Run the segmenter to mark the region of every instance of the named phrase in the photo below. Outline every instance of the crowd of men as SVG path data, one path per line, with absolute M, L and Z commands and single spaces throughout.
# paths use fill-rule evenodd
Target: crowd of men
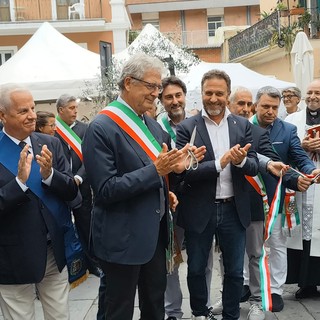
M 250 301 L 249 320 L 264 320 L 266 310 L 281 312 L 284 307 L 282 296 L 284 283 L 296 283 L 299 287 L 295 298 L 319 297 L 320 274 L 311 271 L 320 269 L 320 194 L 318 185 L 320 169 L 320 79 L 309 84 L 305 100 L 307 107 L 300 110 L 301 91 L 295 87 L 286 88 L 280 93 L 278 89 L 268 86 L 260 88 L 254 98 L 247 87 L 233 88 L 230 77 L 222 70 L 212 70 L 204 74 L 201 81 L 202 109 L 192 114 L 187 112 L 186 99 L 187 88 L 182 80 L 174 76 L 166 77 L 163 63 L 156 58 L 140 53 L 133 56 L 124 65 L 119 80 L 119 95 L 87 125 L 77 120 L 78 100 L 65 93 L 56 102 L 57 113 L 35 112 L 35 103 L 30 91 L 17 85 L 7 85 L 0 88 L 0 118 L 3 126 L 0 137 L 0 306 L 5 319 L 35 319 L 34 298 L 36 293 L 42 305 L 45 319 L 69 319 L 68 295 L 70 283 L 79 281 L 89 272 L 100 277 L 98 320 L 132 320 L 135 297 L 138 292 L 141 320 L 177 320 L 183 317 L 179 269 L 182 249 L 186 248 L 188 270 L 187 279 L 192 320 L 213 320 L 218 313 L 225 320 L 235 320 L 240 318 L 240 302 Z M 210 295 L 212 276 L 214 241 L 221 251 L 221 299 L 212 303 Z M 265 271 L 270 273 L 270 282 L 263 280 L 261 260 L 266 244 L 269 248 L 269 264 Z M 161 102 L 165 112 L 157 117 L 156 99 Z M 280 116 L 279 109 L 282 100 L 287 111 Z

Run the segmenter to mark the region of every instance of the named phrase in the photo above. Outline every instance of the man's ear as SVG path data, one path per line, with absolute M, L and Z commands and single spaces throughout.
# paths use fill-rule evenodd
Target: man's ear
M 0 119 L 4 124 L 5 122 L 5 116 L 3 111 L 0 111 Z

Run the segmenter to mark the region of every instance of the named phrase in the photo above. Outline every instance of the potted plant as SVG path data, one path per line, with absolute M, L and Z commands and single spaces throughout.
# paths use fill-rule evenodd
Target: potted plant
M 305 12 L 305 8 L 303 7 L 292 7 L 294 8 L 290 9 L 290 15 L 303 15 Z
M 287 6 L 280 1 L 280 3 L 279 1 L 276 7 L 276 10 L 279 11 L 280 15 L 280 17 L 287 17 L 289 15 L 289 11 Z
M 270 46 L 278 45 L 280 48 L 284 48 L 286 52 L 289 56 L 290 58 L 290 53 L 297 33 L 300 29 L 300 28 L 297 22 L 295 22 L 288 26 L 280 26 L 280 30 L 276 29 L 273 29 L 272 34 L 272 36 L 270 42 Z
M 309 25 L 311 21 L 312 17 L 312 15 L 307 11 L 305 11 L 302 16 L 298 18 L 298 24 L 299 28 L 303 29 L 306 34 L 309 35 Z

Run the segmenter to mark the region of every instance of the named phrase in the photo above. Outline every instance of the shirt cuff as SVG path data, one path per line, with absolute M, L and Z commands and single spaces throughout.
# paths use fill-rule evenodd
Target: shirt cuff
M 53 169 L 51 169 L 51 173 L 47 179 L 41 181 L 48 186 L 50 186 L 52 181 L 53 173 L 54 172 Z
M 236 165 L 235 166 L 239 168 L 242 168 L 246 162 L 247 158 L 246 156 L 241 163 Z
M 84 183 L 83 182 L 83 180 L 81 176 L 77 175 L 76 175 L 73 177 L 77 179 L 78 181 L 79 179 L 80 184 Z
M 215 165 L 217 172 L 220 172 L 218 173 L 222 172 L 223 169 L 221 168 L 220 159 L 216 159 L 218 160 L 215 160 Z
M 18 184 L 24 193 L 25 192 L 28 190 L 28 187 L 19 180 L 17 176 L 16 179 L 16 180 Z

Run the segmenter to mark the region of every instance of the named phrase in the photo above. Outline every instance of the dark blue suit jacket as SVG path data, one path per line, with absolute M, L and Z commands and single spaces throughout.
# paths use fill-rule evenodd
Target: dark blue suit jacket
M 111 119 L 107 116 L 102 114 L 97 116 L 90 124 L 85 136 L 83 144 L 84 161 L 86 172 L 94 193 L 94 205 L 92 223 L 92 247 L 95 255 L 104 261 L 121 264 L 136 265 L 143 264 L 149 261 L 154 255 L 158 239 L 160 226 L 160 189 L 164 183 L 162 178 L 160 178 L 152 161 L 137 143 L 129 136 Z M 158 123 L 149 117 L 145 117 L 146 124 L 153 135 L 160 145 L 165 141 L 170 146 L 170 137 L 163 131 Z
M 29 189 L 24 193 L 16 181 L 15 176 L 6 168 L 0 163 L 0 284 L 16 284 L 37 283 L 41 281 L 45 272 L 47 257 L 47 233 L 49 233 L 52 243 L 55 259 L 60 272 L 66 264 L 64 240 L 64 228 L 58 225 L 56 220 L 39 198 Z M 43 184 L 43 188 L 45 188 L 57 196 L 64 201 L 72 200 L 76 196 L 77 188 L 72 176 L 69 165 L 65 157 L 60 143 L 57 138 L 47 135 L 39 133 L 31 133 L 31 138 L 32 146 L 34 155 L 40 154 L 42 145 L 46 144 L 53 155 L 53 166 L 54 172 L 51 185 L 49 187 Z M 0 150 L 0 152 L 6 152 L 6 150 Z
M 185 120 L 177 126 L 177 147 L 181 148 L 189 141 L 194 127 L 197 126 L 197 132 L 195 141 L 195 145 L 199 147 L 205 145 L 207 149 L 204 159 L 200 162 L 197 171 L 190 170 L 186 172 L 180 187 L 179 202 L 179 212 L 177 224 L 187 230 L 198 232 L 202 232 L 208 223 L 213 213 L 213 204 L 215 200 L 217 178 L 219 174 L 216 169 L 214 161 L 215 157 L 206 126 L 201 113 Z M 251 221 L 249 205 L 249 184 L 245 178 L 245 175 L 255 176 L 258 171 L 258 159 L 254 150 L 251 147 L 248 152 L 246 164 L 241 168 L 231 165 L 232 180 L 235 196 L 235 202 L 238 215 L 243 226 L 247 227 Z M 228 119 L 230 142 L 230 147 L 239 144 L 242 148 L 248 143 L 252 143 L 251 125 L 246 119 L 230 114 Z
M 297 134 L 297 130 L 296 126 L 287 122 L 280 120 L 278 117 L 273 123 L 270 133 L 269 137 L 274 149 L 278 154 L 283 162 L 292 166 L 298 168 L 298 170 L 304 173 L 311 173 L 315 168 L 314 164 L 310 159 L 304 150 L 302 149 L 300 140 Z M 273 177 L 268 174 L 264 173 L 262 176 L 266 186 L 268 198 L 269 203 L 271 203 L 276 188 L 277 182 Z M 280 212 L 282 212 L 283 203 L 285 194 L 285 188 L 283 184 L 282 189 L 282 196 L 280 206 Z M 294 190 L 294 185 L 286 185 Z

